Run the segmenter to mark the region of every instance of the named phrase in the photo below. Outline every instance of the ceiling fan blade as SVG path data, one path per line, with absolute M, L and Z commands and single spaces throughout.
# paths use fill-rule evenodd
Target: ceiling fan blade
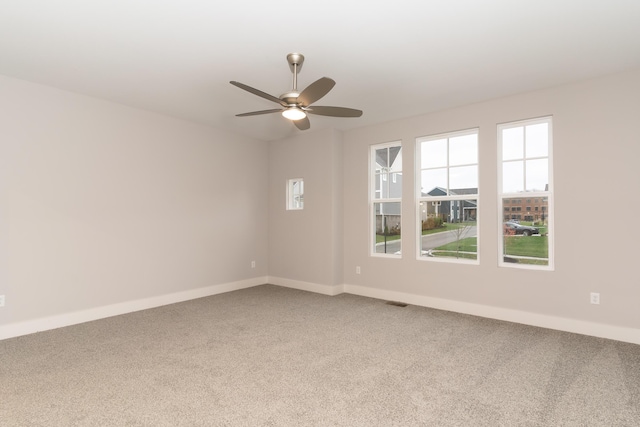
M 294 125 L 300 130 L 306 130 L 310 128 L 310 122 L 307 116 L 302 119 L 293 121 Z
M 230 81 L 231 84 L 244 90 L 268 100 L 275 102 L 283 106 L 288 106 L 282 100 L 276 97 L 244 84 L 236 81 Z
M 364 113 L 360 110 L 350 108 L 329 106 L 313 106 L 304 110 L 308 113 L 319 115 L 327 116 L 342 117 L 359 117 Z
M 326 77 L 322 77 L 310 85 L 301 92 L 297 99 L 298 103 L 306 107 L 320 99 L 328 93 L 335 85 L 335 81 L 331 79 Z
M 242 117 L 258 115 L 274 113 L 280 112 L 284 111 L 281 109 L 272 109 L 268 110 L 265 110 L 250 112 L 235 115 L 237 116 L 235 117 Z

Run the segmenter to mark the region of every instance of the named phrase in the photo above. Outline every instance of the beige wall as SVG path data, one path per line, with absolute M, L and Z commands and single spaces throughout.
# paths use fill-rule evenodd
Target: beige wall
M 460 307 L 474 305 L 485 306 L 483 313 L 491 315 L 492 307 L 504 317 L 507 310 L 630 328 L 640 343 L 640 287 L 638 279 L 640 228 L 634 215 L 640 208 L 640 167 L 639 108 L 640 72 L 636 71 L 590 81 L 496 100 L 351 131 L 344 134 L 344 281 L 347 291 L 352 288 L 366 294 L 383 295 L 388 291 L 408 295 L 461 303 Z M 555 271 L 535 271 L 497 267 L 497 178 L 496 123 L 553 115 L 555 176 Z M 417 261 L 411 230 L 416 230 L 413 180 L 415 137 L 475 127 L 480 128 L 480 266 Z M 371 258 L 368 253 L 367 165 L 370 144 L 401 140 L 404 148 L 403 229 L 405 233 L 402 259 Z M 601 306 L 589 304 L 589 292 L 601 292 Z M 355 274 L 355 266 L 361 266 L 362 274 Z M 456 303 L 439 305 L 456 308 Z
M 636 164 L 640 154 L 638 131 L 640 76 L 640 70 L 580 83 L 529 93 L 341 133 L 332 130 L 297 133 L 292 138 L 269 143 L 247 139 L 202 126 L 26 82 L 0 77 L 0 293 L 7 296 L 7 305 L 0 310 L 0 333 L 3 325 L 88 310 L 228 283 L 259 284 L 263 278 L 279 284 L 335 295 L 343 291 L 410 302 L 586 333 L 607 324 L 619 329 L 602 329 L 594 335 L 616 337 L 640 343 L 639 289 L 637 275 L 639 230 L 632 214 L 640 209 L 640 169 Z M 535 271 L 497 268 L 496 124 L 547 115 L 554 117 L 556 271 Z M 414 141 L 416 137 L 474 127 L 480 128 L 480 265 L 466 265 L 417 261 L 409 230 L 415 229 L 413 198 Z M 370 144 L 402 140 L 404 149 L 403 229 L 406 241 L 401 259 L 371 258 L 368 249 L 368 160 Z M 305 179 L 305 210 L 285 211 L 285 180 L 300 177 Z M 601 292 L 600 306 L 589 305 L 589 292 Z
M 342 284 L 342 147 L 340 134 L 332 130 L 317 132 L 311 130 L 288 139 L 269 143 L 269 275 L 273 283 L 290 285 L 323 293 L 332 293 L 331 288 Z M 285 210 L 286 181 L 292 178 L 304 178 L 304 210 Z
M 0 310 L 0 325 L 47 317 L 222 284 L 267 275 L 267 143 L 224 133 L 207 127 L 23 81 L 0 77 L 0 294 L 6 294 L 6 306 Z M 257 268 L 251 269 L 251 260 L 256 260 Z

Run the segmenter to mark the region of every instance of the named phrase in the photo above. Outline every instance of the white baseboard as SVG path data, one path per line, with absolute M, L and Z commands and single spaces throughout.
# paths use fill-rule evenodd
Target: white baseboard
M 353 285 L 345 284 L 343 288 L 345 293 L 386 300 L 396 301 L 414 305 L 427 307 L 483 317 L 574 333 L 632 343 L 640 345 L 640 329 L 630 328 L 559 317 L 489 306 L 431 297 Z
M 147 309 L 214 295 L 261 285 L 267 283 L 267 276 L 244 280 L 190 290 L 130 301 L 84 310 L 4 325 L 0 325 L 0 340 L 34 333 L 114 316 Z
M 314 283 L 295 280 L 271 276 L 268 276 L 268 283 L 280 286 L 317 293 L 330 296 L 338 295 L 344 292 L 344 288 L 343 285 L 323 285 Z
M 270 276 L 254 278 L 137 300 L 21 322 L 0 325 L 0 340 L 58 328 L 156 307 L 243 289 L 269 283 L 280 286 L 332 296 L 346 293 L 379 299 L 402 302 L 410 304 L 529 325 L 632 343 L 640 345 L 640 329 L 629 328 L 508 309 L 380 289 L 347 284 L 341 285 L 325 285 Z

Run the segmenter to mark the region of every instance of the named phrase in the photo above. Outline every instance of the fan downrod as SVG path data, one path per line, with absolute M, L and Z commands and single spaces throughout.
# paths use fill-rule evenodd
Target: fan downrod
M 296 101 L 300 93 L 297 88 L 297 76 L 301 68 L 304 61 L 304 56 L 299 53 L 291 53 L 287 55 L 287 60 L 289 64 L 292 74 L 292 88 L 289 92 L 282 94 L 279 98 L 288 104 L 292 106 L 296 104 Z

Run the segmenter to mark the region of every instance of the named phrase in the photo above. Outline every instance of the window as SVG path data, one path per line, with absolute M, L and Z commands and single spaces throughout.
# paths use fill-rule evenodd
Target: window
M 417 157 L 417 204 L 418 231 L 417 242 L 419 259 L 471 262 L 477 263 L 478 257 L 477 221 L 478 217 L 478 130 L 474 129 L 453 133 L 417 138 L 416 143 Z
M 304 206 L 304 183 L 302 178 L 297 178 L 293 179 L 289 179 L 287 182 L 286 192 L 287 196 L 287 201 L 286 210 L 302 210 Z
M 535 206 L 532 214 L 530 205 L 525 210 L 524 221 L 520 221 L 522 214 L 507 221 L 500 220 L 499 266 L 545 269 L 553 269 L 553 244 L 552 203 L 553 199 L 552 180 L 552 118 L 544 118 L 498 125 L 498 143 L 499 167 L 498 174 L 499 212 L 508 204 L 521 203 L 522 197 L 528 202 L 533 198 L 540 206 Z
M 402 187 L 402 151 L 400 142 L 393 142 L 384 144 L 375 145 L 371 147 L 370 204 L 371 231 L 372 237 L 371 250 L 372 254 L 387 254 L 399 256 L 401 252 L 401 209 Z

